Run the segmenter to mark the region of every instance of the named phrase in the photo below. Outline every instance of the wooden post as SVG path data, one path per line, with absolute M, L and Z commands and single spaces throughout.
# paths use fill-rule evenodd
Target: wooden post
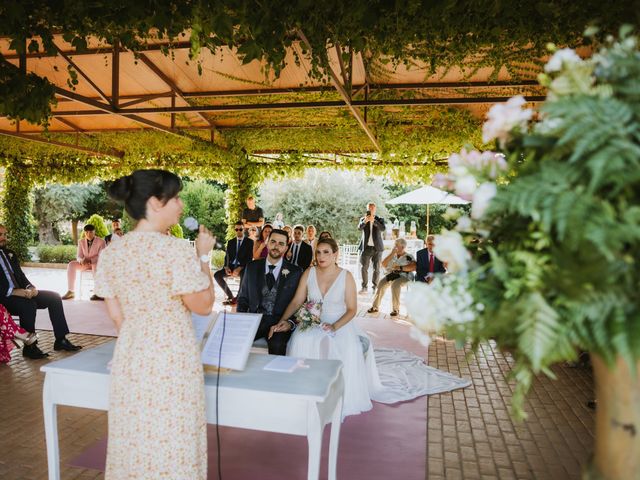
M 593 462 L 583 478 L 608 480 L 621 479 L 637 479 L 640 471 L 640 360 L 636 360 L 634 372 L 620 355 L 611 367 L 600 357 L 592 354 L 591 358 L 594 372 L 597 403 Z

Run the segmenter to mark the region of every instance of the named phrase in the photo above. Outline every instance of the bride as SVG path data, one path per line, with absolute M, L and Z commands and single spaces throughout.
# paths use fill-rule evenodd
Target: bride
M 357 311 L 357 295 L 355 281 L 351 273 L 337 266 L 338 246 L 334 239 L 323 239 L 318 241 L 315 252 L 317 265 L 306 270 L 301 279 L 294 297 L 284 313 L 280 322 L 272 327 L 273 332 L 287 330 L 291 324 L 286 319 L 291 318 L 306 300 L 322 303 L 321 328 L 312 328 L 302 331 L 296 329 L 288 343 L 287 356 L 320 359 L 337 359 L 342 361 L 345 388 L 344 397 L 343 416 L 357 414 L 372 409 L 371 397 L 375 395 L 375 390 L 381 388 L 377 372 L 373 350 L 367 336 L 352 321 Z
M 325 238 L 318 241 L 315 254 L 317 266 L 307 269 L 301 279 L 294 297 L 278 323 L 271 328 L 271 332 L 291 330 L 291 324 L 286 320 L 292 317 L 305 301 L 321 302 L 320 328 L 296 329 L 288 343 L 287 355 L 296 357 L 318 359 L 337 359 L 342 361 L 345 390 L 344 397 L 343 416 L 359 414 L 372 408 L 371 400 L 388 403 L 408 400 L 429 393 L 435 393 L 465 386 L 470 383 L 459 378 L 426 366 L 421 358 L 403 350 L 381 349 L 374 351 L 370 338 L 352 321 L 357 312 L 357 293 L 355 281 L 351 273 L 337 265 L 338 246 L 334 239 Z

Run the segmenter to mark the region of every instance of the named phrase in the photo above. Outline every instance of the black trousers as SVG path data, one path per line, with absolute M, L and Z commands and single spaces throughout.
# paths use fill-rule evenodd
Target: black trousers
M 382 252 L 377 252 L 374 246 L 365 246 L 361 254 L 360 259 L 361 267 L 362 287 L 366 289 L 368 285 L 368 279 L 369 263 L 373 263 L 373 270 L 372 283 L 374 288 L 377 287 L 379 277 Z
M 267 338 L 271 327 L 279 322 L 279 317 L 266 315 L 263 315 L 254 340 L 257 340 L 263 338 L 267 339 L 268 347 L 268 353 L 274 355 L 286 355 L 287 344 L 292 333 L 291 331 L 287 332 L 275 332 L 271 339 Z
M 37 296 L 31 299 L 14 296 L 7 297 L 0 302 L 7 308 L 11 315 L 19 316 L 20 326 L 29 332 L 35 332 L 35 327 L 36 313 L 37 309 L 48 309 L 51 322 L 54 332 L 55 338 L 59 340 L 65 337 L 69 332 L 61 298 L 57 292 L 43 290 L 39 290 Z
M 227 283 L 225 280 L 226 277 L 229 276 L 226 272 L 224 268 L 222 268 L 214 273 L 214 278 L 218 284 L 224 291 L 228 299 L 234 298 L 234 296 Z M 243 277 L 244 269 L 240 272 L 240 283 Z M 232 267 L 232 270 L 238 267 Z

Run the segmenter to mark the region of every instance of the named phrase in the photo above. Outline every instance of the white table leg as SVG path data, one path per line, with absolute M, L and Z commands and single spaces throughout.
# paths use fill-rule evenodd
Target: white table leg
M 322 442 L 322 438 L 323 426 L 321 422 L 319 414 L 316 408 L 310 407 L 308 415 L 307 425 L 308 455 L 308 480 L 318 480 L 319 478 L 320 465 Z
M 333 413 L 331 427 L 328 464 L 328 480 L 337 480 L 337 461 L 339 441 L 342 418 L 343 397 L 340 396 Z
M 57 405 L 53 402 L 52 393 L 52 382 L 49 374 L 46 374 L 44 383 L 43 394 L 43 408 L 45 428 L 45 432 L 49 478 L 49 480 L 60 480 L 59 452 L 59 448 L 57 424 Z

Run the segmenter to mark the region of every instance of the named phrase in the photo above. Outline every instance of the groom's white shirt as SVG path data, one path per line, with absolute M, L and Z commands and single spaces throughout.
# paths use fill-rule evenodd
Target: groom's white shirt
M 275 268 L 272 272 L 276 281 L 278 280 L 280 272 L 282 268 L 283 261 L 283 257 L 282 256 L 276 264 L 275 263 Z M 270 272 L 269 271 L 269 265 L 272 265 L 267 258 L 266 260 L 265 258 L 265 275 Z

